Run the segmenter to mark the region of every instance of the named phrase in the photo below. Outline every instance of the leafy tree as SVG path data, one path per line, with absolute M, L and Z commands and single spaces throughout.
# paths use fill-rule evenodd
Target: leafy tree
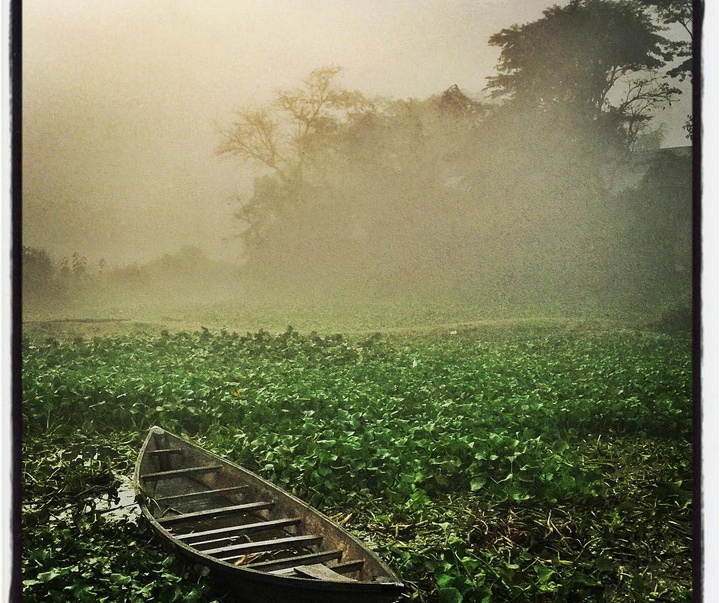
M 664 149 L 647 155 L 645 161 L 645 174 L 639 182 L 618 196 L 618 200 L 626 213 L 624 221 L 627 226 L 627 237 L 623 244 L 622 263 L 632 279 L 633 288 L 645 301 L 667 299 L 685 302 L 691 291 L 692 261 L 692 155 L 685 149 Z
M 72 270 L 73 274 L 76 279 L 82 279 L 86 276 L 87 270 L 87 259 L 85 256 L 81 256 L 79 253 L 75 252 L 72 257 Z
M 55 275 L 55 269 L 51 257 L 45 250 L 30 246 L 23 246 L 21 259 L 22 273 L 22 285 L 23 295 L 30 298 L 41 297 L 49 292 Z
M 627 143 L 630 148 L 634 149 L 640 135 L 646 129 L 656 110 L 663 109 L 674 95 L 680 93 L 679 89 L 670 86 L 668 82 L 660 81 L 654 76 L 640 77 L 624 82 L 624 86 L 618 92 L 618 100 L 616 105 L 609 107 L 607 111 L 608 117 L 614 117 L 617 125 L 624 128 Z
M 694 13 L 692 0 L 640 0 L 641 4 L 655 10 L 662 23 L 666 25 L 680 24 L 685 30 L 691 39 L 693 36 L 693 23 Z
M 334 71 L 326 72 L 328 87 L 307 83 L 298 90 L 278 94 L 277 102 L 265 108 L 262 119 L 241 121 L 228 133 L 219 150 L 265 167 L 256 180 L 252 197 L 241 202 L 236 216 L 244 225 L 245 274 L 272 288 L 312 295 L 343 291 L 383 295 L 444 293 L 508 305 L 531 304 L 540 297 L 548 303 L 585 299 L 610 301 L 619 281 L 632 283 L 633 275 L 613 268 L 619 264 L 624 214 L 611 189 L 626 165 L 618 165 L 617 147 L 598 144 L 598 135 L 637 137 L 659 102 L 652 76 L 640 69 L 635 77 L 615 77 L 608 101 L 596 106 L 591 95 L 538 104 L 515 99 L 495 106 L 477 103 L 455 86 L 425 100 L 354 99 L 342 94 L 330 101 Z
M 458 234 L 453 225 L 460 222 L 462 205 L 455 201 L 460 189 L 446 189 L 444 179 L 460 180 L 463 150 L 488 109 L 462 93 L 456 85 L 427 100 L 364 99 L 360 94 L 347 92 L 333 83 L 338 68 L 315 70 L 299 89 L 278 93 L 274 103 L 260 113 L 246 113 L 225 136 L 218 153 L 228 153 L 265 168 L 255 181 L 251 198 L 240 200 L 235 216 L 243 223 L 242 239 L 248 271 L 265 279 L 320 283 L 324 279 L 340 280 L 357 273 L 371 274 L 383 289 L 416 279 L 407 266 L 407 257 L 415 257 L 418 271 L 448 272 L 443 267 L 452 260 L 447 244 L 457 246 Z
M 686 32 L 686 38 L 669 42 L 668 48 L 679 62 L 667 71 L 667 75 L 673 78 L 677 78 L 681 81 L 692 77 L 693 63 L 692 54 L 694 39 L 694 24 L 696 17 L 694 5 L 692 0 L 639 0 L 664 26 L 678 25 Z M 684 127 L 688 138 L 692 138 L 693 126 L 693 115 L 688 115 Z
M 649 9 L 664 26 L 679 24 L 686 33 L 687 39 L 669 42 L 668 47 L 681 62 L 669 70 L 667 74 L 673 77 L 678 77 L 681 81 L 692 74 L 692 46 L 694 38 L 694 9 L 692 0 L 640 0 L 640 3 Z
M 668 105 L 679 91 L 661 80 L 656 71 L 672 58 L 667 39 L 660 34 L 660 25 L 654 23 L 644 9 L 628 1 L 592 0 L 572 0 L 566 7 L 554 6 L 544 11 L 544 16 L 537 21 L 504 29 L 490 38 L 490 44 L 501 48 L 497 75 L 488 78 L 488 87 L 493 97 L 506 99 L 522 107 L 538 109 L 546 113 L 569 111 L 589 123 L 595 121 L 624 134 L 626 143 L 631 146 L 636 138 L 640 124 L 646 123 L 656 108 Z
M 470 98 L 461 91 L 456 83 L 443 92 L 438 101 L 437 105 L 439 110 L 443 113 L 462 118 L 471 118 L 485 113 L 485 107 L 479 102 Z

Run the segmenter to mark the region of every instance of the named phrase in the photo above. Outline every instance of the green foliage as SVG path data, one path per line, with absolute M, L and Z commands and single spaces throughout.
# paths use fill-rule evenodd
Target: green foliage
M 647 300 L 653 300 L 658 306 L 685 304 L 689 310 L 689 293 L 692 289 L 692 226 L 693 222 L 691 153 L 667 149 L 646 158 L 644 167 L 641 163 L 644 175 L 640 182 L 622 193 L 620 201 L 626 212 L 626 224 L 632 235 L 624 246 L 624 254 L 636 277 L 635 287 L 637 295 Z M 670 288 L 675 288 L 676 294 L 665 297 Z
M 649 8 L 657 19 L 664 25 L 670 26 L 678 25 L 684 29 L 686 35 L 685 39 L 672 41 L 668 47 L 679 61 L 668 71 L 668 75 L 683 80 L 687 77 L 692 77 L 693 64 L 692 55 L 692 45 L 695 29 L 694 25 L 695 11 L 701 12 L 702 8 L 691 0 L 640 0 L 641 4 Z
M 131 450 L 126 443 L 115 441 L 98 445 L 97 441 L 78 432 L 62 447 L 67 440 L 50 435 L 48 440 L 25 438 L 23 445 L 23 474 L 22 545 L 23 601 L 43 601 L 64 602 L 69 600 L 93 602 L 192 601 L 211 601 L 219 595 L 209 586 L 198 582 L 208 571 L 168 556 L 151 545 L 152 535 L 148 527 L 138 522 L 138 515 L 115 517 L 100 509 L 113 501 L 117 502 L 119 481 L 114 475 L 128 473 Z
M 373 540 L 413 586 L 412 597 L 421 601 L 600 600 L 606 595 L 647 600 L 683 600 L 689 589 L 691 369 L 687 338 L 618 332 L 525 330 L 491 338 L 464 333 L 407 338 L 303 335 L 289 327 L 284 333 L 185 332 L 72 340 L 25 338 L 23 343 L 25 452 L 24 575 L 30 600 L 51 588 L 50 599 L 115 600 L 121 587 L 129 600 L 210 600 L 212 581 L 156 552 L 143 528 L 133 520 L 118 525 L 96 510 L 96 499 L 116 496 L 117 474 L 127 474 L 143 434 L 153 423 L 191 437 L 218 453 L 243 464 L 345 522 L 351 528 Z
M 648 328 L 655 330 L 662 333 L 673 334 L 688 334 L 692 332 L 693 324 L 693 312 L 690 304 L 675 303 L 667 306 L 660 311 L 658 316 L 648 324 Z

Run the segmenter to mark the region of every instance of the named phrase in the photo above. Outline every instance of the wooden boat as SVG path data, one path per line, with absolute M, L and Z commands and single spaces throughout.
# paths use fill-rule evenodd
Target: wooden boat
M 225 579 L 238 599 L 250 603 L 282 602 L 287 603 L 389 603 L 396 600 L 404 588 L 390 568 L 356 538 L 316 510 L 253 473 L 158 427 L 152 427 L 144 443 L 135 466 L 135 484 L 142 512 L 165 545 L 210 568 Z

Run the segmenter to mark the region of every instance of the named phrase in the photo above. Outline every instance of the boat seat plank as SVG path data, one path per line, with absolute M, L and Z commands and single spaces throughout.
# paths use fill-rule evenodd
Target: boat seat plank
M 181 494 L 153 498 L 158 503 L 162 502 L 182 500 L 197 497 L 209 496 L 246 490 L 249 486 L 244 485 L 240 486 L 236 486 L 216 489 L 203 490 Z
M 323 566 L 339 574 L 349 573 L 353 571 L 359 571 L 364 564 L 364 560 L 354 560 L 349 562 L 332 566 L 333 567 Z M 296 574 L 296 577 L 300 577 L 304 575 L 300 571 L 300 566 L 294 566 L 292 567 L 268 571 L 268 573 L 275 575 L 286 575 Z M 336 579 L 334 576 L 330 579 Z
M 306 577 L 314 578 L 319 580 L 343 582 L 357 582 L 357 581 L 337 573 L 323 564 L 316 563 L 297 567 L 295 569 L 296 572 Z
M 151 454 L 156 455 L 163 454 L 182 454 L 183 450 L 180 448 L 163 448 L 161 449 L 156 449 L 148 452 Z
M 322 541 L 323 537 L 316 535 L 302 535 L 283 538 L 245 543 L 205 550 L 202 552 L 208 555 L 223 555 L 223 559 L 233 558 L 238 557 L 251 552 L 258 552 L 297 547 L 302 545 L 306 546 L 316 544 Z M 229 557 L 225 556 L 226 553 L 233 553 Z
M 300 577 L 300 574 L 297 574 L 296 567 L 287 568 L 276 570 L 266 572 L 273 575 L 287 576 L 295 574 L 294 578 L 295 577 Z
M 360 559 L 350 560 L 346 562 L 335 565 L 330 568 L 335 572 L 343 574 L 348 573 L 356 572 L 361 570 L 364 564 L 364 560 Z
M 246 512 L 267 509 L 273 507 L 275 503 L 271 501 L 256 502 L 217 508 L 194 512 L 186 513 L 158 518 L 158 520 L 162 525 L 192 520 Z
M 219 542 L 238 535 L 273 529 L 282 528 L 300 524 L 302 520 L 297 517 L 295 518 L 287 518 L 247 524 L 225 528 L 221 528 L 200 532 L 183 534 L 176 536 L 179 540 L 183 540 L 188 541 L 188 544 L 195 547 L 209 544 L 215 542 Z M 216 536 L 216 538 L 196 541 L 190 541 L 191 539 L 208 537 L 206 536 Z
M 212 465 L 210 466 L 189 467 L 180 469 L 148 473 L 140 476 L 141 479 L 167 479 L 197 473 L 212 472 L 221 470 L 224 465 Z
M 262 571 L 270 571 L 298 567 L 302 565 L 329 561 L 341 558 L 343 553 L 342 549 L 334 549 L 336 550 L 325 551 L 303 555 L 288 557 L 266 561 L 251 562 L 245 566 L 254 569 Z

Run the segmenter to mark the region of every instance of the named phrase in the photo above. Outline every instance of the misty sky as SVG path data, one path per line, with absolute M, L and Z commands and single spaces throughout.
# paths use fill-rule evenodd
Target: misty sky
M 276 89 L 296 87 L 311 70 L 329 64 L 344 66 L 342 85 L 369 95 L 424 98 L 456 84 L 469 94 L 481 94 L 486 77 L 493 74 L 500 49 L 488 47 L 487 39 L 502 28 L 539 19 L 551 0 L 127 0 L 26 0 L 23 4 L 23 244 L 48 248 L 56 260 L 78 251 L 95 264 L 101 257 L 114 264 L 145 260 L 186 245 L 200 245 L 216 257 L 238 260 L 239 242 L 229 239 L 239 226 L 231 219 L 233 194 L 247 194 L 249 170 L 232 157 L 217 158 L 218 126 L 231 123 L 234 109 L 268 102 Z M 691 101 L 688 94 L 664 115 L 668 146 L 688 144 L 681 129 Z

